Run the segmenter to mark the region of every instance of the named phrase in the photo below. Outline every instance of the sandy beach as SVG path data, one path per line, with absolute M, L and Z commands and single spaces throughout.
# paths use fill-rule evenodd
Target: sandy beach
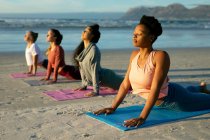
M 23 82 L 23 79 L 14 79 L 9 76 L 9 74 L 17 72 L 26 72 L 26 65 L 24 56 L 24 52 L 16 53 L 0 53 L 0 135 L 0 140 L 78 140 L 82 139 L 89 140 L 129 140 L 152 139 L 187 140 L 200 139 L 205 140 L 210 139 L 210 114 L 207 114 L 174 122 L 138 129 L 126 132 L 123 132 L 116 129 L 103 123 L 90 118 L 84 114 L 88 111 L 94 111 L 103 107 L 109 107 L 115 95 L 106 96 L 104 97 L 100 96 L 84 99 L 61 101 L 56 101 L 49 97 L 41 93 L 45 91 L 70 88 L 75 88 L 79 86 L 81 82 L 67 82 L 50 85 L 36 86 L 29 86 Z M 171 65 L 169 73 L 170 81 L 182 84 L 193 84 L 198 85 L 200 81 L 205 81 L 210 85 L 210 47 L 208 48 L 198 48 L 164 49 L 169 53 L 171 60 Z M 101 63 L 102 67 L 112 69 L 121 75 L 125 74 L 128 64 L 131 50 L 103 50 Z M 144 103 L 144 100 L 139 97 L 132 95 L 128 95 L 120 106 L 121 107 Z M 67 52 L 65 55 L 66 64 L 71 64 L 71 52 Z M 31 77 L 27 79 L 42 79 L 39 77 Z M 38 69 L 38 71 L 44 71 L 44 69 Z

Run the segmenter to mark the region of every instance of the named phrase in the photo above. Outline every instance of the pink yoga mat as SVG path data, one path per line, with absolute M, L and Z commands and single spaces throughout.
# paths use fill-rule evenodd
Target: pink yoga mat
M 21 73 L 14 73 L 9 75 L 13 78 L 24 78 L 33 77 L 27 74 Z M 40 76 L 38 77 L 42 76 L 45 76 L 46 74 L 46 72 L 37 72 L 35 77 Z
M 89 98 L 85 96 L 85 94 L 92 91 L 92 87 L 88 87 L 88 89 L 83 91 L 75 91 L 71 89 L 63 89 L 54 91 L 50 91 L 42 92 L 46 95 L 51 97 L 57 101 L 70 100 L 85 98 Z M 110 88 L 105 87 L 101 87 L 99 92 L 101 96 L 112 95 L 117 94 L 117 90 L 114 90 Z

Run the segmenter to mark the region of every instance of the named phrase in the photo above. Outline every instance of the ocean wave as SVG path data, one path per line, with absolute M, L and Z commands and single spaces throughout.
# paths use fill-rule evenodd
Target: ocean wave
M 62 19 L 44 18 L 6 18 L 4 19 L 0 19 L 0 28 L 8 29 L 11 28 L 53 28 L 51 27 L 58 28 L 83 28 L 88 25 L 95 23 L 97 23 L 103 28 L 130 28 L 135 26 L 139 21 L 126 20 L 112 19 L 96 19 L 92 20 L 82 19 L 70 19 L 66 18 Z M 186 29 L 210 29 L 210 20 L 164 20 L 160 20 L 164 28 Z

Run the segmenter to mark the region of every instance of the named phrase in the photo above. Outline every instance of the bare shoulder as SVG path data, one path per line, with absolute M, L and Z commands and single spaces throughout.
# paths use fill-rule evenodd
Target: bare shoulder
M 170 59 L 169 54 L 165 51 L 161 50 L 157 50 L 154 57 L 156 58 L 154 59 Z
M 156 52 L 154 56 L 153 63 L 155 65 L 161 65 L 170 66 L 170 59 L 169 54 L 165 51 L 159 50 L 157 51 Z

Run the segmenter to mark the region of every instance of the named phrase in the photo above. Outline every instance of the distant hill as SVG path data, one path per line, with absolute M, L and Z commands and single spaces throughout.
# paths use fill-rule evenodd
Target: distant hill
M 169 5 L 166 7 L 138 7 L 129 9 L 121 18 L 121 19 L 132 20 L 139 20 L 141 16 L 145 14 L 146 15 L 155 16 L 156 18 L 169 19 L 210 19 L 210 5 L 200 5 L 194 8 L 189 9 L 184 6 L 180 4 L 171 4 L 173 5 Z

